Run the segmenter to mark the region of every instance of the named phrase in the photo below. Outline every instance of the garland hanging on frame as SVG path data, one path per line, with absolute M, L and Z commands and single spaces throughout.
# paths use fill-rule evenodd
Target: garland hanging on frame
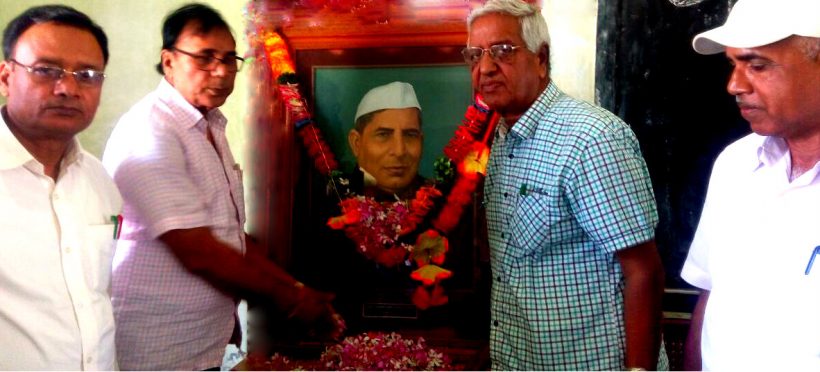
M 420 282 L 412 297 L 413 303 L 420 309 L 446 304 L 448 300 L 439 282 L 452 276 L 452 272 L 441 267 L 450 246 L 445 235 L 456 227 L 466 206 L 472 201 L 472 195 L 486 170 L 489 153 L 488 141 L 499 119 L 477 96 L 474 103 L 468 107 L 462 123 L 444 149 L 444 155 L 435 162 L 436 184 L 420 187 L 413 200 L 405 201 L 379 202 L 372 198 L 341 191 L 347 182 L 338 169 L 338 162 L 314 120 L 296 82 L 295 69 L 286 43 L 277 32 L 263 30 L 256 33 L 257 42 L 264 47 L 264 54 L 257 59 L 268 67 L 274 81 L 278 82 L 278 93 L 285 104 L 296 134 L 310 157 L 315 168 L 328 179 L 333 192 L 338 198 L 342 214 L 329 219 L 328 224 L 331 228 L 344 231 L 348 238 L 354 241 L 360 253 L 369 259 L 386 267 L 393 267 L 408 260 L 418 267 L 411 274 L 411 278 Z M 441 197 L 445 200 L 429 224 L 422 224 Z M 451 182 L 452 186 L 445 197 L 440 190 L 441 185 Z M 405 242 L 414 232 L 418 234 L 413 245 Z M 430 227 L 422 232 L 416 231 L 421 225 Z

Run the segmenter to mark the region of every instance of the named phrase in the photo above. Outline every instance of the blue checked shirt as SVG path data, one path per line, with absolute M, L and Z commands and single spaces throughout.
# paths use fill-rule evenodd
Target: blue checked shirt
M 493 370 L 618 370 L 624 368 L 625 339 L 623 313 L 623 274 L 614 252 L 651 240 L 658 220 L 650 179 L 635 136 L 626 124 L 610 112 L 567 96 L 551 82 L 526 113 L 509 129 L 500 124 L 491 152 L 485 194 L 493 276 L 490 343 Z

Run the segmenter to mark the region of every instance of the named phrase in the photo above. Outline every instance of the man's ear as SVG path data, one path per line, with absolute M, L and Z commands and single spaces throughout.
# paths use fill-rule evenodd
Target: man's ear
M 544 78 L 548 78 L 551 66 L 550 65 L 550 48 L 548 44 L 545 43 L 541 45 L 538 51 L 537 56 L 539 62 L 539 66 L 543 66 L 543 70 L 541 71 L 544 75 L 539 77 Z
M 356 129 L 351 129 L 348 134 L 348 140 L 350 148 L 354 155 L 354 157 L 359 158 L 360 147 L 361 135 Z
M 172 70 L 173 58 L 173 51 L 166 49 L 161 50 L 161 64 L 163 71 L 163 75 L 170 78 Z
M 9 79 L 11 71 L 11 66 L 10 62 L 6 61 L 0 61 L 0 94 L 4 97 L 8 97 L 9 89 Z

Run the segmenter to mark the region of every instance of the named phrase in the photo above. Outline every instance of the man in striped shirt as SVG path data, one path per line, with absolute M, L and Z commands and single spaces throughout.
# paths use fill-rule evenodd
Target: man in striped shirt
M 307 322 L 323 321 L 332 325 L 335 313 L 330 305 L 331 296 L 305 287 L 266 258 L 247 238 L 243 229 L 245 218 L 241 173 L 231 153 L 225 134 L 227 120 L 218 109 L 232 92 L 235 77 L 244 60 L 236 55 L 234 39 L 228 26 L 218 13 L 205 5 L 191 4 L 178 9 L 166 18 L 163 28 L 163 48 L 158 69 L 164 76 L 156 90 L 141 100 L 121 118 L 108 142 L 103 161 L 123 194 L 125 221 L 114 259 L 112 298 L 117 329 L 116 336 L 119 366 L 128 370 L 202 370 L 220 367 L 226 345 L 235 341 L 237 300 L 247 298 L 273 302 L 282 313 Z

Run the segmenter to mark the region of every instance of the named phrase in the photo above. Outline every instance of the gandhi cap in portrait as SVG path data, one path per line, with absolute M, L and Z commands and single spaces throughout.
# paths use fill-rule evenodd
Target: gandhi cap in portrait
M 387 109 L 391 109 L 416 108 L 421 110 L 413 87 L 410 83 L 396 81 L 388 84 L 379 86 L 372 89 L 365 94 L 358 106 L 354 120 L 354 123 L 362 116 L 378 110 Z
M 725 47 L 740 48 L 754 48 L 774 43 L 794 35 L 813 37 L 820 37 L 820 0 L 739 0 L 732 9 L 725 24 L 714 29 L 698 34 L 693 40 L 693 49 L 700 54 L 714 54 L 723 52 Z

